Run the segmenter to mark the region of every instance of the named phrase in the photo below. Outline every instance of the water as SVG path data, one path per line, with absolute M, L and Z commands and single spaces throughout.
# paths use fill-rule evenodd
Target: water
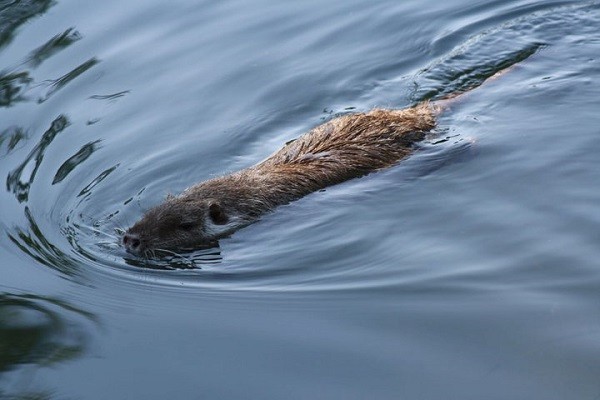
M 8 399 L 105 399 L 110 398 L 255 399 L 596 399 L 600 396 L 599 189 L 600 7 L 595 3 L 560 1 L 424 1 L 278 2 L 274 1 L 172 2 L 62 1 L 0 1 L 0 175 L 6 183 L 0 191 L 0 397 Z M 512 70 L 469 94 L 442 117 L 435 133 L 409 158 L 396 167 L 327 189 L 282 208 L 220 242 L 220 247 L 149 264 L 128 256 L 115 243 L 116 230 L 130 226 L 147 208 L 201 180 L 250 166 L 312 127 L 340 113 L 377 107 L 403 107 L 466 87 L 519 60 Z

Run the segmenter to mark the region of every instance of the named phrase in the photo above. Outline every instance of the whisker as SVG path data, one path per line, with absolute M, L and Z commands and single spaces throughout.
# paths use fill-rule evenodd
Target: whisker
M 157 251 L 172 255 L 173 256 L 177 258 L 173 261 L 175 261 L 183 264 L 190 268 L 197 268 L 197 266 L 193 259 L 190 259 L 190 258 L 176 252 L 166 249 L 159 248 L 155 250 Z
M 103 241 L 95 243 L 100 246 L 104 246 L 118 248 L 119 246 L 119 244 L 114 242 L 115 241 L 108 241 L 102 242 Z
M 118 239 L 118 237 L 107 232 L 105 232 L 99 229 L 83 225 L 80 226 L 83 227 L 84 227 L 97 234 L 100 234 L 112 239 Z
M 157 248 L 156 251 L 162 252 L 173 255 L 174 256 L 184 259 L 186 259 L 187 258 L 182 255 L 173 251 L 161 248 Z

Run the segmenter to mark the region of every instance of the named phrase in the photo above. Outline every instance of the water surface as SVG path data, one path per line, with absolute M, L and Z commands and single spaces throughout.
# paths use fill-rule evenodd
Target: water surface
M 0 2 L 0 175 L 5 183 L 0 193 L 0 398 L 81 399 L 133 398 L 286 399 L 594 399 L 600 397 L 599 190 L 600 7 L 596 3 L 561 1 L 424 1 L 276 2 L 271 0 L 206 2 L 21 0 Z M 149 264 L 126 254 L 116 245 L 116 232 L 132 224 L 149 207 L 199 181 L 253 165 L 307 130 L 340 114 L 380 107 L 404 107 L 468 87 L 515 63 L 511 71 L 471 92 L 442 116 L 435 132 L 398 166 L 309 195 L 221 241 L 219 247 Z

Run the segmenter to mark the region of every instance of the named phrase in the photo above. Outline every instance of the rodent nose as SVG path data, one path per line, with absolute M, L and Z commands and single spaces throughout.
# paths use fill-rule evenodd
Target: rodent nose
M 141 241 L 138 234 L 129 233 L 125 233 L 122 240 L 123 244 L 128 250 L 137 251 L 141 245 Z

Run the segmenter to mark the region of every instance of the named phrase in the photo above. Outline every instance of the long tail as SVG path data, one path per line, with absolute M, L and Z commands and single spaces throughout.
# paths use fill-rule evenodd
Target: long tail
M 515 68 L 518 64 L 515 63 L 495 73 L 489 77 L 478 83 L 465 88 L 464 89 L 444 96 L 440 99 L 436 100 L 431 100 L 429 104 L 432 108 L 434 113 L 436 116 L 448 109 L 453 105 L 460 101 L 473 90 L 481 87 L 494 80 L 498 79 Z
M 437 110 L 437 114 L 463 98 L 466 94 L 487 83 L 498 78 L 513 69 L 518 65 L 548 45 L 538 42 L 532 42 L 514 50 L 505 50 L 489 54 L 489 46 L 484 46 L 487 42 L 487 34 L 467 45 L 461 45 L 446 56 L 425 67 L 415 78 L 415 88 L 412 97 L 414 104 L 419 104 L 428 102 Z

